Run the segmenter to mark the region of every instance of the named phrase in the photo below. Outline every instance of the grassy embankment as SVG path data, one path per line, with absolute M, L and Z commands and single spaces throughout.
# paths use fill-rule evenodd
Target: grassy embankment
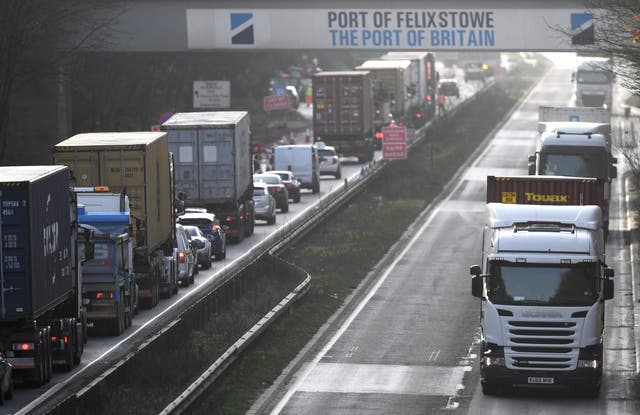
M 543 69 L 527 67 L 498 81 L 494 87 L 458 116 L 443 120 L 429 132 L 430 142 L 414 149 L 407 161 L 394 162 L 372 185 L 306 237 L 290 247 L 281 257 L 308 271 L 313 277 L 311 289 L 299 303 L 242 355 L 191 412 L 195 414 L 244 414 L 253 403 L 278 377 L 282 371 L 322 326 L 338 309 L 384 254 L 442 189 L 459 167 L 477 147 L 489 132 L 497 125 L 542 73 Z

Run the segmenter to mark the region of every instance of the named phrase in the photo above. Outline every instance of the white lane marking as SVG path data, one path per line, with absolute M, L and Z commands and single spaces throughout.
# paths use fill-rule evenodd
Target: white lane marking
M 369 364 L 319 363 L 313 367 L 311 376 L 307 377 L 297 390 L 305 392 L 360 393 L 396 394 L 442 396 L 455 395 L 464 375 L 464 371 L 458 367 L 389 365 Z
M 312 371 L 319 363 L 323 356 L 327 353 L 350 326 L 362 310 L 383 284 L 397 265 L 413 247 L 413 246 L 431 224 L 440 210 L 440 206 L 451 199 L 453 194 L 455 194 L 464 182 L 464 173 L 460 177 L 455 174 L 452 180 L 458 179 L 458 181 L 448 195 L 439 203 L 435 206 L 424 223 L 409 241 L 405 247 L 380 277 L 368 293 L 357 306 L 329 341 L 318 353 L 292 385 L 271 412 L 271 415 L 276 415 L 280 413 Z M 470 165 L 465 171 L 477 166 L 491 149 L 491 145 L 486 145 L 484 149 Z M 522 101 L 518 109 L 519 111 L 531 96 L 539 90 L 543 82 L 549 75 L 547 74 L 529 93 Z M 444 188 L 448 188 L 448 183 Z

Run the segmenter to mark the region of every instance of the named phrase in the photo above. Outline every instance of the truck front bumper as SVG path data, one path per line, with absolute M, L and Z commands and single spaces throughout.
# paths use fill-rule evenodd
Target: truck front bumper
M 600 384 L 602 377 L 602 369 L 596 369 L 578 368 L 572 371 L 563 372 L 561 371 L 539 371 L 519 370 L 507 369 L 505 366 L 481 367 L 481 379 L 484 384 L 514 386 L 541 387 L 554 387 L 579 389 L 583 387 L 588 388 Z M 545 383 L 541 383 L 543 378 Z

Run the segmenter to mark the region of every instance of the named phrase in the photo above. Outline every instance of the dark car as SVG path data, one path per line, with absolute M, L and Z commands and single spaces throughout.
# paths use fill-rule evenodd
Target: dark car
M 212 248 L 211 243 L 198 226 L 192 225 L 182 225 L 189 236 L 191 242 L 195 244 L 197 255 L 197 262 L 203 269 L 207 269 L 211 268 L 212 260 Z
M 291 171 L 281 170 L 273 170 L 268 172 L 270 174 L 277 174 L 281 179 L 283 183 L 287 189 L 289 199 L 292 199 L 294 203 L 300 202 L 301 194 L 301 190 L 300 183 Z
M 215 214 L 208 212 L 195 212 L 187 212 L 177 218 L 177 222 L 183 225 L 193 225 L 198 227 L 211 243 L 212 252 L 215 260 L 220 260 L 226 258 L 226 235 Z
M 4 353 L 0 352 L 0 404 L 4 404 L 5 400 L 9 400 L 13 398 L 13 382 L 12 365 L 8 361 Z
M 460 96 L 459 87 L 456 79 L 445 79 L 440 82 L 439 87 L 439 94 L 449 97 L 454 97 L 459 98 Z
M 288 192 L 287 188 L 282 181 L 279 175 L 275 174 L 267 173 L 262 174 L 257 174 L 252 177 L 254 182 L 260 182 L 264 183 L 268 185 L 269 191 L 276 201 L 277 208 L 281 210 L 281 212 L 285 213 L 289 211 Z

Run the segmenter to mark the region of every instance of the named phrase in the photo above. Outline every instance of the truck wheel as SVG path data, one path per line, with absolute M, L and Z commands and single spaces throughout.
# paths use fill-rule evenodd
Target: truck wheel
M 340 167 L 335 175 L 335 178 L 338 179 L 342 178 L 341 177 L 341 170 Z
M 7 390 L 4 394 L 4 398 L 7 400 L 9 400 L 13 399 L 13 377 L 10 378 L 9 386 Z
M 482 391 L 484 395 L 489 395 L 489 396 L 498 394 L 499 390 L 499 385 L 495 384 L 490 384 L 483 382 L 481 383 L 482 389 Z
M 320 183 L 318 178 L 316 178 L 313 183 L 312 193 L 314 193 L 315 194 L 320 192 Z
M 275 213 L 272 217 L 267 220 L 267 224 L 271 225 L 276 223 L 276 216 Z
M 299 203 L 301 199 L 300 193 L 297 193 L 294 198 L 293 201 L 295 203 Z
M 122 299 L 122 294 L 120 297 L 121 300 L 118 302 L 117 309 L 115 319 L 113 320 L 110 335 L 117 336 L 121 335 L 124 330 L 124 322 L 125 318 L 124 313 L 124 305 Z
M 585 385 L 582 389 L 582 393 L 584 397 L 590 399 L 595 399 L 599 397 L 601 385 L 598 382 L 597 384 Z
M 46 375 L 45 383 L 47 383 L 51 380 L 53 371 L 53 350 L 51 340 L 51 329 L 48 325 L 45 329 L 45 342 L 44 340 L 45 348 L 45 363 L 46 361 L 45 370 L 45 377 Z
M 245 234 L 245 222 L 242 222 L 242 223 L 239 228 L 238 231 L 236 238 L 236 242 L 239 243 L 243 241 Z
M 282 213 L 287 213 L 289 211 L 289 207 L 288 200 L 287 200 L 281 210 Z
M 76 341 L 77 341 L 74 335 L 71 335 L 69 340 L 65 347 L 65 362 L 61 367 L 62 371 L 67 372 L 71 371 L 73 369 L 75 357 Z

